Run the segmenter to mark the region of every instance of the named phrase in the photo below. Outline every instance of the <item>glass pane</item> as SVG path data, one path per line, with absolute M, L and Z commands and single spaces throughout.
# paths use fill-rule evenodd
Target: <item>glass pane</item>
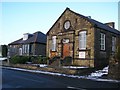
M 56 49 L 56 36 L 53 36 L 52 39 L 52 51 L 55 51 Z
M 79 38 L 79 48 L 81 49 L 85 49 L 86 47 L 86 31 L 82 31 L 81 33 L 80 31 Z

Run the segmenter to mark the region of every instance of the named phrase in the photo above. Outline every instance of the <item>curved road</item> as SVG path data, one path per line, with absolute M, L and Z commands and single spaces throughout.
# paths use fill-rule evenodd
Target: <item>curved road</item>
M 109 89 L 114 88 L 115 90 L 119 89 L 120 90 L 119 86 L 120 84 L 120 83 L 104 82 L 100 81 L 96 81 L 84 79 L 72 78 L 60 76 L 56 76 L 43 74 L 35 73 L 21 71 L 6 69 L 2 69 L 2 86 L 3 90 L 5 89 L 3 88 L 67 88 L 76 89 L 83 90 L 87 90 L 95 88 L 105 88 Z

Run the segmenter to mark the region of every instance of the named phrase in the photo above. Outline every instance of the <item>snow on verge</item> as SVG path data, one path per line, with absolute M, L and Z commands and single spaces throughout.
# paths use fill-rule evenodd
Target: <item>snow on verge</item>
M 33 65 L 41 67 L 47 67 L 47 65 L 45 64 L 31 64 Z
M 45 64 L 41 64 L 38 66 L 43 67 L 47 67 L 47 65 Z
M 7 67 L 3 67 L 3 68 L 10 69 L 23 71 L 32 72 L 39 73 L 52 75 L 63 76 L 73 78 L 77 78 L 84 79 L 88 79 L 96 81 L 104 81 L 117 83 L 120 82 L 120 80 L 117 80 L 105 79 L 94 78 L 85 76 L 71 75 L 64 74 L 51 72 L 45 71 L 35 70 L 31 70 L 18 68 Z
M 63 66 L 63 68 L 77 69 L 85 68 L 89 68 L 88 67 L 84 67 L 74 66 Z
M 8 59 L 6 58 L 0 58 L 0 61 Z
M 108 66 L 104 68 L 102 69 L 104 70 L 99 70 L 94 72 L 87 76 L 89 77 L 92 78 L 90 77 L 97 78 L 104 76 L 102 75 L 107 75 L 108 73 Z

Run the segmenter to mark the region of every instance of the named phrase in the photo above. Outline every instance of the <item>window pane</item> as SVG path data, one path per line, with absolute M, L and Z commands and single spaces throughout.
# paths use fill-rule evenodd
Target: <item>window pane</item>
M 56 36 L 53 36 L 52 39 L 52 51 L 56 51 Z
M 24 54 L 24 46 L 23 44 L 22 47 L 23 50 L 22 50 Z
M 79 33 L 79 49 L 86 49 L 86 31 L 83 31 Z
M 116 37 L 112 37 L 112 51 L 115 52 L 116 48 Z
M 105 50 L 105 34 L 104 33 L 100 33 L 100 48 L 101 50 Z
M 27 53 L 29 54 L 29 43 L 28 46 L 27 50 L 28 52 Z

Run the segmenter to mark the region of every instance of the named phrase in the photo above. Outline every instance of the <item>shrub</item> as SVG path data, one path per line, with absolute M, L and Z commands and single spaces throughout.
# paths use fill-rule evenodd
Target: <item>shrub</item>
M 64 58 L 62 62 L 62 65 L 71 65 L 72 63 L 72 57 L 68 56 Z
M 55 61 L 59 60 L 61 58 L 59 56 L 55 56 L 49 60 L 49 64 L 51 64 Z
M 30 58 L 32 58 L 29 60 L 33 62 L 31 63 L 40 64 L 47 64 L 48 57 L 38 56 L 31 56 Z
M 10 63 L 17 64 L 24 64 L 29 61 L 29 57 L 27 56 L 14 56 L 10 59 Z
M 41 63 L 46 64 L 47 64 L 47 60 L 50 58 L 47 57 L 42 57 Z

